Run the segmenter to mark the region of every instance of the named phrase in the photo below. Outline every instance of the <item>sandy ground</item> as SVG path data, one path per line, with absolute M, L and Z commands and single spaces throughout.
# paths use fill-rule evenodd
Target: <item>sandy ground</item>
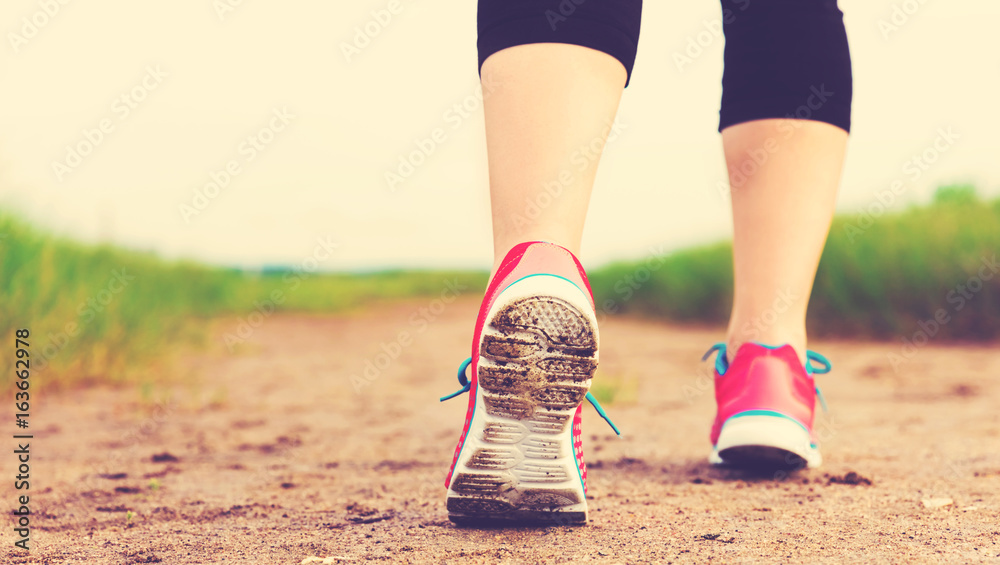
M 625 433 L 619 440 L 588 406 L 585 410 L 585 457 L 590 467 L 590 522 L 588 526 L 511 529 L 459 529 L 446 520 L 443 482 L 463 420 L 466 398 L 438 404 L 437 397 L 458 389 L 453 370 L 468 352 L 477 301 L 465 298 L 452 303 L 408 302 L 341 317 L 271 316 L 232 354 L 222 343 L 222 334 L 234 331 L 236 320 L 218 323 L 214 347 L 183 359 L 180 367 L 191 381 L 168 390 L 92 389 L 54 393 L 35 399 L 31 432 L 31 553 L 14 548 L 13 515 L 3 524 L 3 563 L 242 563 L 363 562 L 706 562 L 1000 562 L 1000 347 L 925 346 L 896 372 L 886 354 L 899 352 L 900 343 L 812 343 L 835 363 L 833 373 L 819 377 L 832 411 L 819 421 L 825 467 L 788 476 L 758 476 L 710 468 L 706 460 L 714 403 L 707 367 L 698 360 L 719 333 L 636 320 L 612 319 L 603 322 L 600 377 L 625 383 L 608 411 Z M 0 463 L 0 505 L 5 511 L 14 503 L 15 440 L 9 438 Z M 365 364 L 385 349 L 395 353 L 401 331 L 409 333 L 394 360 L 357 393 L 350 375 L 364 379 Z M 0 420 L 13 433 L 13 414 L 4 400 Z

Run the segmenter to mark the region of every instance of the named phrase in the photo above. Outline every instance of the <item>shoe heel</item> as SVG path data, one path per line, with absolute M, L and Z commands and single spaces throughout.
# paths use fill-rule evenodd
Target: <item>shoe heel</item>
M 742 467 L 795 468 L 809 467 L 814 468 L 821 464 L 822 458 L 816 445 L 812 443 L 809 432 L 799 422 L 780 414 L 741 413 L 730 417 L 723 426 L 717 443 L 710 458 L 711 463 Z
M 460 454 L 447 499 L 450 520 L 460 524 L 499 522 L 581 524 L 587 521 L 587 507 L 581 474 L 576 462 L 572 421 L 587 393 L 598 364 L 598 337 L 596 321 L 585 295 L 574 284 L 560 277 L 537 275 L 512 284 L 491 309 L 480 342 L 476 406 L 470 431 Z

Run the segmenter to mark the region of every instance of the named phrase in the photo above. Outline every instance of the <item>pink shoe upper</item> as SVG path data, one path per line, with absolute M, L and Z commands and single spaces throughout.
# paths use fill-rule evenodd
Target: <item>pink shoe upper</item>
M 553 274 L 567 279 L 581 289 L 585 289 L 592 308 L 594 304 L 592 292 L 583 267 L 571 252 L 556 244 L 535 241 L 518 244 L 509 251 L 489 284 L 479 311 L 472 342 L 471 385 L 465 424 L 453 457 L 453 461 L 445 483 L 446 488 L 450 486 L 452 476 L 471 424 L 476 402 L 478 381 L 477 374 L 480 337 L 486 322 L 486 317 L 497 298 L 508 286 L 526 276 L 538 274 Z M 578 408 L 573 424 L 574 438 L 574 447 L 584 484 L 586 489 L 586 470 L 583 462 L 580 433 L 581 409 Z
M 718 411 L 711 431 L 711 440 L 713 445 L 717 444 L 723 426 L 730 417 L 749 412 L 759 412 L 776 413 L 796 421 L 812 434 L 816 393 L 814 381 L 800 362 L 795 350 L 788 344 L 773 349 L 752 342 L 743 344 L 739 349 L 732 363 L 720 375 L 717 364 L 715 371 L 715 388 Z M 723 357 L 726 351 L 722 350 L 718 354 Z

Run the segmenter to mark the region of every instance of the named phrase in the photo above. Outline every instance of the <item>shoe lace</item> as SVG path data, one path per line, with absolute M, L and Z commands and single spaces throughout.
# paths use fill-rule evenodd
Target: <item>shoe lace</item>
M 462 388 L 455 392 L 440 398 L 439 401 L 445 401 L 471 391 L 471 383 L 466 376 L 467 369 L 472 363 L 471 357 L 460 363 L 457 376 Z M 607 423 L 620 438 L 621 434 L 618 428 L 612 421 L 595 397 L 589 391 L 586 395 L 586 400 L 594 407 L 597 412 Z
M 828 373 L 832 370 L 832 365 L 828 359 L 823 355 L 811 350 L 806 350 L 806 362 L 805 369 L 807 374 L 811 375 Z M 702 357 L 702 361 L 706 361 L 713 352 L 718 352 L 715 362 L 715 370 L 719 375 L 723 375 L 727 371 L 729 364 L 727 354 L 727 347 L 725 343 L 720 342 L 713 345 Z M 824 413 L 828 412 L 828 407 L 824 396 L 819 386 L 816 384 L 815 389 L 816 394 Z M 813 362 L 820 364 L 820 367 L 813 366 Z

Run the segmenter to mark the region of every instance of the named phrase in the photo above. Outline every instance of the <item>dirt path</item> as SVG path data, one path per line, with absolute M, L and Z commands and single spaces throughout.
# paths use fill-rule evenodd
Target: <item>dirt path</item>
M 467 353 L 477 303 L 464 298 L 436 311 L 428 301 L 384 306 L 362 315 L 335 317 L 276 316 L 269 319 L 233 354 L 221 342 L 235 322 L 220 323 L 215 347 L 184 362 L 196 385 L 177 386 L 170 402 L 157 403 L 158 389 L 143 402 L 140 391 L 95 389 L 46 396 L 32 414 L 35 437 L 31 444 L 31 554 L 13 548 L 12 516 L 3 523 L 3 563 L 233 563 L 298 564 L 310 557 L 339 557 L 326 563 L 387 562 L 734 562 L 999 562 L 1000 554 L 1000 347 L 923 347 L 897 374 L 886 359 L 900 345 L 833 342 L 812 345 L 834 361 L 834 372 L 820 378 L 832 411 L 818 423 L 826 462 L 823 468 L 786 477 L 754 477 L 707 466 L 708 428 L 714 407 L 709 378 L 698 358 L 719 334 L 633 320 L 610 319 L 603 324 L 600 377 L 624 383 L 609 411 L 626 435 L 618 440 L 589 407 L 585 409 L 585 457 L 590 467 L 591 522 L 587 527 L 489 530 L 457 529 L 446 520 L 443 482 L 465 412 L 465 398 L 439 404 L 436 398 L 459 388 L 452 371 Z M 396 359 L 357 394 L 349 375 L 363 376 L 366 361 L 386 349 L 393 353 L 401 330 L 410 333 Z M 14 503 L 14 454 L 1 455 L 0 509 Z M 927 509 L 922 500 L 951 499 L 950 505 Z M 14 420 L 4 400 L 0 423 Z

